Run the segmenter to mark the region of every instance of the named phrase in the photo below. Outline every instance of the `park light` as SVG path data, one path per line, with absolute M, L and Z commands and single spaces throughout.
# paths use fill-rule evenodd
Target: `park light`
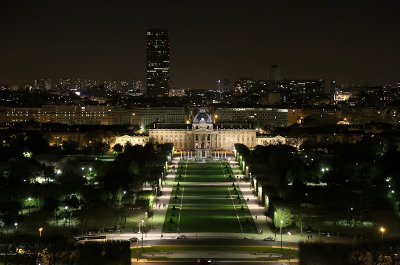
M 281 244 L 281 253 L 282 251 L 282 247 L 283 249 L 282 242 L 282 230 L 283 220 L 280 220 L 280 230 Z
M 291 235 L 292 235 L 290 231 L 288 232 L 287 233 L 289 237 L 289 238 L 288 242 L 289 241 L 288 245 L 289 247 L 289 251 L 290 249 L 290 241 Z
M 57 169 L 56 172 L 57 175 L 61 175 L 62 171 L 59 169 Z
M 81 168 L 82 172 L 85 168 L 83 167 Z
M 142 226 L 141 230 L 142 234 L 141 236 L 142 246 L 142 253 L 143 251 L 143 247 L 144 249 L 143 242 L 143 233 L 144 223 L 144 219 L 142 219 L 141 222 L 141 226 Z
M 38 230 L 39 232 L 39 237 L 42 237 L 42 233 L 43 229 L 41 226 Z
M 92 170 L 92 168 L 90 166 L 89 169 L 90 173 Z
M 18 223 L 16 221 L 14 224 L 15 228 L 16 231 L 18 228 Z
M 381 233 L 381 237 L 383 238 L 385 230 L 386 229 L 382 226 L 382 228 L 381 226 L 379 230 Z
M 126 195 L 126 191 L 124 189 L 123 194 Z

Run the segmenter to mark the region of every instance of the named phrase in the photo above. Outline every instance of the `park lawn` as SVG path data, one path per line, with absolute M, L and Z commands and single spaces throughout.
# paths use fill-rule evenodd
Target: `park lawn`
M 181 162 L 179 165 L 176 180 L 176 184 L 173 188 L 172 194 L 164 223 L 163 232 L 216 232 L 247 233 L 256 233 L 256 227 L 242 195 L 238 187 L 233 188 L 231 180 L 228 176 L 228 172 L 231 172 L 230 167 L 226 167 L 227 163 L 220 161 L 213 161 L 204 163 L 188 162 Z
M 289 258 L 293 259 L 299 257 L 298 253 L 298 249 L 294 248 L 289 249 L 284 247 L 282 250 L 278 247 L 270 246 L 252 246 L 228 245 L 224 246 L 220 245 L 167 245 L 152 245 L 154 246 L 144 248 L 143 251 L 145 253 L 168 252 L 194 251 L 204 251 L 233 252 L 247 252 L 270 253 L 281 253 L 284 255 L 283 258 Z M 132 258 L 136 255 L 137 251 L 136 247 L 131 248 Z

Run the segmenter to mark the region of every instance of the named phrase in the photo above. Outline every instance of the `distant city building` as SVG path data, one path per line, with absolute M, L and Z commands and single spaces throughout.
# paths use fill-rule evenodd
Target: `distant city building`
M 38 79 L 40 80 L 35 80 L 34 83 L 34 88 L 40 90 L 51 90 L 52 86 L 51 88 L 51 79 Z
M 169 97 L 182 97 L 186 95 L 185 92 L 185 90 L 183 89 L 170 89 L 169 92 Z
M 188 121 L 188 116 L 184 107 L 136 107 L 130 109 L 131 115 L 130 125 L 137 125 L 142 128 L 146 128 L 154 123 L 175 124 L 184 124 Z
M 280 81 L 281 79 L 280 67 L 277 65 L 272 65 L 269 70 L 269 79 L 273 81 Z
M 254 87 L 255 83 L 254 79 L 252 78 L 237 78 L 234 85 L 233 92 L 235 95 L 239 95 L 244 93 L 248 91 Z
M 148 96 L 153 97 L 163 97 L 168 96 L 170 83 L 169 78 L 169 67 L 170 63 L 169 58 L 169 34 L 168 30 L 164 29 L 152 29 L 147 31 L 147 92 Z
M 217 80 L 217 90 L 219 93 L 230 92 L 232 91 L 232 87 L 229 79 L 224 79 L 220 80 Z
M 58 84 L 56 85 L 59 90 L 64 90 L 62 91 L 68 90 L 68 92 L 71 88 L 72 84 L 72 82 L 70 78 L 60 78 Z
M 137 79 L 133 79 L 132 82 L 132 88 L 133 90 L 137 90 L 141 91 L 142 94 L 145 94 L 145 90 L 143 86 L 142 81 L 141 81 Z
M 335 86 L 336 82 L 332 80 L 328 79 L 324 79 L 323 82 L 323 93 L 325 94 L 329 94 L 333 93 Z
M 27 122 L 32 120 L 41 123 L 59 123 L 71 125 L 129 125 L 131 113 L 125 109 L 111 106 L 105 106 L 97 105 L 93 106 L 89 105 L 81 106 L 83 105 L 44 105 L 40 108 L 15 108 L 9 107 L 0 109 L 0 122 Z
M 281 94 L 279 93 L 268 93 L 260 99 L 259 103 L 265 105 L 277 105 L 281 103 Z
M 300 95 L 310 95 L 314 94 L 323 93 L 324 91 L 324 80 L 283 80 L 275 84 L 278 91 L 287 92 L 291 94 Z
M 222 108 L 217 108 L 215 114 L 218 116 L 219 122 L 248 122 L 253 124 L 257 127 L 262 127 L 266 126 L 271 127 L 286 127 L 291 125 L 297 122 L 299 118 L 299 111 L 295 109 L 268 108 L 224 108 L 220 107 Z
M 352 95 L 350 92 L 347 92 L 339 91 L 334 94 L 334 100 L 337 101 L 348 101 Z

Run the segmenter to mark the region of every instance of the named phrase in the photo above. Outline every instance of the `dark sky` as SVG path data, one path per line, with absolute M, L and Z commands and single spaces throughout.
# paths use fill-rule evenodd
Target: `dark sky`
M 39 78 L 79 77 L 102 80 L 129 80 L 134 78 L 145 79 L 145 32 L 147 28 L 162 27 L 170 29 L 171 47 L 171 79 L 176 87 L 189 88 L 214 88 L 216 79 L 243 77 L 252 77 L 258 79 L 267 79 L 269 65 L 280 64 L 282 77 L 290 79 L 310 79 L 329 78 L 344 83 L 392 83 L 400 80 L 400 1 L 396 0 L 324 0 L 317 1 L 311 0 L 258 0 L 211 0 L 173 1 L 121 0 L 99 1 L 83 0 L 73 1 L 53 0 L 49 1 L 37 0 L 22 1 L 14 0 L 1 0 L 0 7 L 0 83 L 21 83 Z

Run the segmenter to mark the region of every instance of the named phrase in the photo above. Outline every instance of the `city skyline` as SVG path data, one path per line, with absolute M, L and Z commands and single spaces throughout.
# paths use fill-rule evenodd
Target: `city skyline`
M 111 4 L 103 2 L 58 2 L 40 1 L 33 3 L 21 1 L 3 4 L 4 13 L 0 19 L 4 41 L 0 45 L 3 62 L 0 67 L 0 83 L 19 84 L 41 78 L 80 77 L 99 80 L 129 80 L 136 78 L 144 81 L 146 73 L 146 29 L 165 27 L 170 30 L 171 53 L 170 78 L 176 88 L 215 88 L 216 80 L 228 78 L 232 81 L 239 77 L 251 77 L 257 79 L 267 79 L 271 65 L 279 64 L 282 79 L 335 79 L 342 83 L 395 83 L 399 81 L 400 63 L 400 52 L 397 46 L 400 37 L 396 32 L 400 25 L 400 19 L 396 16 L 400 5 L 394 1 L 379 3 L 368 1 L 347 3 L 342 1 L 306 4 L 287 1 L 258 3 L 254 1 L 243 3 L 236 1 L 205 2 L 192 4 L 181 4 L 176 1 L 154 1 L 139 4 L 122 1 Z

